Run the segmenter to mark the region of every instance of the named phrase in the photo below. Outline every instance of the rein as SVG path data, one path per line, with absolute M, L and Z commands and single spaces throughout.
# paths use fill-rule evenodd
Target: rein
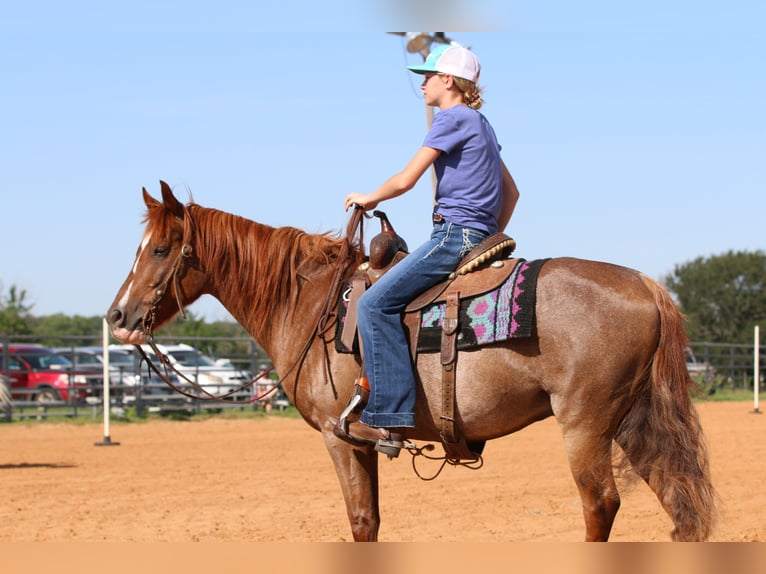
M 193 399 L 215 401 L 229 398 L 251 387 L 259 380 L 273 371 L 273 367 L 232 391 L 222 395 L 214 395 L 176 369 L 165 354 L 158 349 L 154 341 L 153 332 L 157 306 L 164 296 L 170 283 L 172 282 L 176 301 L 181 317 L 186 318 L 181 299 L 178 282 L 178 275 L 184 261 L 191 256 L 193 249 L 191 244 L 194 226 L 188 206 L 183 206 L 184 212 L 183 220 L 184 224 L 182 247 L 164 279 L 159 283 L 151 303 L 151 307 L 144 317 L 143 328 L 149 345 L 163 368 L 162 372 L 148 356 L 141 345 L 134 345 L 145 363 L 161 380 L 178 393 Z M 363 209 L 356 207 L 350 216 L 346 232 L 346 240 L 342 246 L 332 278 L 328 295 L 310 335 L 293 363 L 282 376 L 260 395 L 244 400 L 234 400 L 232 404 L 250 404 L 256 402 L 283 385 L 284 380 L 297 368 L 302 364 L 316 337 L 322 337 L 332 326 L 334 315 L 334 307 L 340 295 L 347 266 L 352 250 L 354 237 L 359 233 L 359 247 L 364 256 L 363 220 L 366 216 Z M 167 376 L 168 371 L 174 372 L 177 376 L 191 385 L 200 395 L 188 392 L 172 382 Z M 329 357 L 325 356 L 326 368 L 329 368 Z

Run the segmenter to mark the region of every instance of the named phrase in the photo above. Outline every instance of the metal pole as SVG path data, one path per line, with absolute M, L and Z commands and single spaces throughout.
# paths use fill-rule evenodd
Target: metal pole
M 759 325 L 754 326 L 754 379 L 753 383 L 754 389 L 754 407 L 753 414 L 761 414 L 759 410 L 759 396 L 760 374 L 760 344 Z
M 437 178 L 434 165 L 432 165 L 430 170 L 431 174 L 433 204 L 436 205 L 436 200 Z M 426 109 L 426 113 L 427 131 L 430 131 L 432 125 L 434 114 L 434 108 L 426 103 L 425 105 Z M 421 53 L 424 63 L 430 51 L 430 47 L 431 43 L 430 43 L 422 49 Z
M 445 44 L 458 44 L 448 37 L 447 38 L 444 32 L 434 32 L 433 34 L 427 33 L 418 33 L 415 43 L 407 45 L 408 52 L 414 53 L 419 51 L 424 62 L 431 51 L 431 47 L 434 42 Z M 437 179 L 434 166 L 431 167 L 432 192 L 434 205 L 436 204 L 436 193 Z M 433 107 L 426 104 L 426 112 L 427 130 L 431 129 L 434 113 Z M 388 32 L 392 34 L 406 37 L 410 34 L 416 33 L 398 32 Z
M 120 443 L 111 441 L 110 432 L 110 412 L 111 408 L 110 391 L 110 370 L 109 351 L 108 346 L 109 338 L 107 321 L 104 317 L 102 320 L 102 340 L 103 362 L 103 379 L 102 384 L 103 390 L 102 395 L 104 430 L 104 436 L 102 441 L 94 443 L 97 446 L 104 446 L 119 445 Z

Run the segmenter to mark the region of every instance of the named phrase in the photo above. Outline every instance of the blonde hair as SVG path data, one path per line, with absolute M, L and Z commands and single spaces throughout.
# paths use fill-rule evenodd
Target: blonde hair
M 482 88 L 472 81 L 453 76 L 455 85 L 460 92 L 467 106 L 475 110 L 479 110 L 484 103 L 481 96 Z

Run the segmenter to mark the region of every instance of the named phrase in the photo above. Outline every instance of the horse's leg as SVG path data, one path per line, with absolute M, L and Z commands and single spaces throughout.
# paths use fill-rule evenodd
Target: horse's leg
M 322 433 L 328 450 L 333 461 L 343 494 L 354 541 L 361 542 L 370 542 L 377 541 L 378 531 L 380 524 L 379 503 L 378 458 L 372 447 L 354 447 L 338 439 L 331 430 L 324 429 Z
M 606 437 L 593 434 L 591 429 L 579 427 L 564 431 L 564 440 L 569 459 L 571 470 L 581 498 L 586 529 L 585 541 L 607 541 L 615 518 L 620 506 L 620 498 L 614 479 L 611 455 L 611 440 Z

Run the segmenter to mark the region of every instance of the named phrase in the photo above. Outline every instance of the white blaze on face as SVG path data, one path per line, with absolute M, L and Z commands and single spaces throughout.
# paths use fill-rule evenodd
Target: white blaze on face
M 131 271 L 131 276 L 134 276 L 137 270 L 139 261 L 151 238 L 151 233 L 147 232 L 142 240 L 139 251 Z M 125 308 L 130 297 L 133 285 L 133 281 L 131 280 L 123 296 L 118 303 L 120 310 Z

